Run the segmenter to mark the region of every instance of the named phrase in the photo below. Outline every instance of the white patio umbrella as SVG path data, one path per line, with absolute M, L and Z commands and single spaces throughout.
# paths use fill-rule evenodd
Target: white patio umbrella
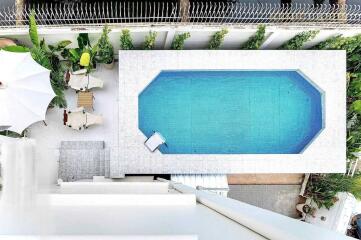
M 50 71 L 40 65 L 31 57 L 30 53 L 17 53 L 0 50 L 0 129 L 5 129 L 20 133 L 27 127 L 36 122 L 45 120 L 46 111 L 50 102 L 55 96 L 55 94 L 50 83 Z

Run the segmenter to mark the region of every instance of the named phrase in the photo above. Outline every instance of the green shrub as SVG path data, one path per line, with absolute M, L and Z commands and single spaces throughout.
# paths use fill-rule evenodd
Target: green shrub
M 241 46 L 241 49 L 246 50 L 256 50 L 260 48 L 265 39 L 265 30 L 266 26 L 262 24 L 258 26 L 258 29 L 254 36 L 250 37 L 250 38 L 246 43 Z
M 183 50 L 184 48 L 184 44 L 185 40 L 189 38 L 191 36 L 189 32 L 185 32 L 187 33 L 178 34 L 177 37 L 176 35 L 171 45 L 171 49 L 176 50 Z
M 29 33 L 30 39 L 34 47 L 39 47 L 40 43 L 38 34 L 36 21 L 35 16 L 35 12 L 36 11 L 32 10 L 29 17 Z
M 114 50 L 112 45 L 110 42 L 109 37 L 108 35 L 111 30 L 107 27 L 109 26 L 104 26 L 101 37 L 99 39 L 97 43 L 97 47 L 96 60 L 97 62 L 102 63 L 109 64 L 113 62 L 114 58 Z
M 211 38 L 210 42 L 209 43 L 208 49 L 210 49 L 214 50 L 219 49 L 224 40 L 225 36 L 228 32 L 228 30 L 226 29 L 222 29 L 214 34 Z
M 315 202 L 319 208 L 324 207 L 328 209 L 334 205 L 334 203 L 338 201 L 336 194 L 340 192 L 348 192 L 353 194 L 357 199 L 361 199 L 361 175 L 358 174 L 352 177 L 342 174 L 312 174 L 308 182 L 306 189 L 305 196 L 311 198 L 313 202 Z
M 279 49 L 288 50 L 301 50 L 305 43 L 315 38 L 319 31 L 315 31 L 311 30 L 312 31 L 306 31 L 298 34 L 294 37 L 281 46 Z
M 96 44 L 92 47 L 90 42 L 88 33 L 79 33 L 79 34 L 77 38 L 78 47 L 76 48 L 68 49 L 64 49 L 61 53 L 62 57 L 67 60 L 71 61 L 71 67 L 72 71 L 76 71 L 83 68 L 87 70 L 87 73 L 89 73 L 93 70 L 96 65 L 96 57 L 99 47 L 98 49 L 98 44 Z M 89 62 L 90 63 L 85 66 L 84 64 L 84 60 L 88 60 L 89 58 Z M 87 55 L 88 59 L 83 56 Z
M 28 52 L 30 51 L 29 48 L 25 47 L 26 46 L 14 45 L 9 45 L 11 46 L 6 46 L 0 49 L 11 52 Z
M 336 48 L 335 44 L 339 43 L 342 38 L 342 36 L 341 35 L 337 35 L 317 44 L 310 49 L 318 50 L 331 49 L 332 49 Z
M 155 44 L 157 33 L 155 32 L 150 31 L 148 35 L 145 38 L 144 44 L 143 45 L 143 49 L 146 50 L 150 50 L 154 49 L 155 45 Z
M 69 41 L 62 41 L 54 46 L 47 46 L 43 38 L 40 42 L 39 39 L 35 17 L 35 13 L 36 12 L 32 11 L 29 17 L 29 34 L 33 47 L 29 49 L 31 55 L 35 61 L 44 67 L 50 70 L 50 79 L 51 85 L 56 95 L 56 97 L 50 102 L 50 107 L 57 106 L 63 109 L 67 105 L 64 94 L 65 86 L 64 76 L 65 72 L 65 68 L 61 63 L 59 57 L 60 52 L 64 50 L 71 42 Z M 9 50 L 20 51 L 26 50 L 23 48 L 13 48 Z
M 350 160 L 356 160 L 356 156 L 355 153 L 361 152 L 361 115 L 358 111 L 359 109 L 358 103 L 361 98 L 361 34 L 354 36 L 350 37 L 346 37 L 338 36 L 332 37 L 320 43 L 313 47 L 313 49 L 324 50 L 345 50 L 347 54 L 347 91 L 347 141 L 346 139 L 347 147 L 347 158 Z
M 123 29 L 120 36 L 120 49 L 125 50 L 130 50 L 134 49 L 134 47 L 132 41 L 131 34 L 130 36 L 130 31 L 127 29 Z

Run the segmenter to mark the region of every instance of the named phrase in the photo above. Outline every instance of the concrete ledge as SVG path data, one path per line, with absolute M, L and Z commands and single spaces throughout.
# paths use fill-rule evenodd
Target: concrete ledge
M 196 204 L 195 194 L 43 194 L 38 196 L 38 200 L 40 204 L 47 203 L 51 206 L 95 206 L 108 206 L 106 207 L 115 206 L 195 206 Z

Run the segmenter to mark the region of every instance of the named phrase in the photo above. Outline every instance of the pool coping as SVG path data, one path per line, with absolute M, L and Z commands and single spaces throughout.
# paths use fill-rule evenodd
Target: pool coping
M 119 147 L 117 156 L 112 160 L 112 167 L 122 174 L 189 173 L 282 173 L 345 172 L 346 164 L 346 51 L 319 51 L 313 50 L 297 51 L 269 50 L 263 51 L 223 50 L 211 51 L 213 50 L 167 51 L 162 50 L 146 51 L 119 51 Z M 158 151 L 151 153 L 143 144 L 146 138 L 138 128 L 138 96 L 149 83 L 163 70 L 184 70 L 182 69 L 193 70 L 281 70 L 297 70 L 324 92 L 324 129 L 318 134 L 301 154 L 162 154 Z

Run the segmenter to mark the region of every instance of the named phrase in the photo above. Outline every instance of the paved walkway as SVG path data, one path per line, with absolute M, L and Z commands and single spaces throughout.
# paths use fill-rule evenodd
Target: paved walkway
M 298 195 L 300 191 L 301 185 L 230 185 L 230 190 L 228 194 L 228 197 L 259 207 L 273 211 L 290 217 L 297 218 L 298 214 L 295 207 L 298 202 Z

